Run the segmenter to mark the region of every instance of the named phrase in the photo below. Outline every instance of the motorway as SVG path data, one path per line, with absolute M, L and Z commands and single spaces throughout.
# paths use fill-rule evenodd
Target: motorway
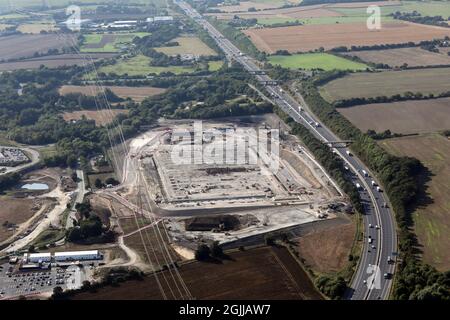
M 346 299 L 367 300 L 388 299 L 392 283 L 392 276 L 395 270 L 395 261 L 397 254 L 397 236 L 393 213 L 388 207 L 388 201 L 386 196 L 372 185 L 372 180 L 377 181 L 363 163 L 346 148 L 336 148 L 331 146 L 334 152 L 342 158 L 346 164 L 350 176 L 354 184 L 360 184 L 359 192 L 365 209 L 363 217 L 364 227 L 364 244 L 358 267 L 345 297 Z M 334 133 L 323 125 L 310 111 L 300 95 L 299 99 L 302 105 L 285 91 L 261 69 L 253 59 L 245 55 L 194 9 L 184 1 L 174 1 L 178 6 L 191 18 L 204 28 L 216 42 L 230 61 L 234 60 L 241 65 L 249 72 L 255 75 L 256 79 L 262 84 L 270 95 L 272 101 L 288 114 L 297 122 L 305 126 L 319 139 L 325 143 L 340 140 Z M 388 262 L 389 257 L 394 261 Z

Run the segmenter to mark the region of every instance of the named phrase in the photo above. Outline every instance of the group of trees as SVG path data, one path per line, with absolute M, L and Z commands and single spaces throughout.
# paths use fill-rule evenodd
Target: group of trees
M 448 275 L 442 275 L 432 267 L 426 266 L 418 261 L 416 255 L 416 245 L 415 236 L 410 229 L 412 222 L 410 214 L 412 209 L 420 199 L 420 190 L 423 189 L 421 177 L 425 170 L 422 164 L 416 159 L 409 157 L 397 157 L 390 154 L 377 144 L 375 140 L 355 127 L 320 96 L 319 92 L 312 81 L 304 82 L 300 90 L 306 102 L 317 116 L 342 139 L 353 141 L 351 148 L 369 167 L 381 181 L 392 205 L 399 229 L 399 247 L 402 259 L 399 260 L 397 281 L 394 290 L 394 297 L 400 299 L 410 299 L 433 296 L 434 298 L 449 299 L 448 291 L 441 288 L 448 286 Z M 435 285 L 437 279 L 443 279 L 439 284 Z M 422 278 L 417 277 L 418 272 Z M 426 274 L 422 270 L 427 270 Z
M 393 13 L 392 12 L 392 17 L 395 19 L 403 20 L 411 22 L 429 25 L 433 25 L 443 27 L 450 27 L 446 21 L 450 20 L 450 17 L 444 18 L 441 16 L 422 16 L 419 12 L 415 11 L 411 12 L 401 12 L 397 11 Z
M 243 33 L 239 30 L 235 28 L 231 25 L 225 22 L 223 22 L 217 19 L 210 19 L 209 21 L 227 38 L 241 50 L 241 51 L 246 53 L 260 61 L 266 60 L 265 53 L 259 51 L 255 46 L 251 40 Z
M 97 243 L 108 242 L 113 241 L 115 236 L 113 232 L 106 227 L 104 227 L 102 222 L 100 218 L 92 211 L 92 208 L 89 202 L 85 202 L 77 205 L 76 208 L 80 218 L 78 222 L 74 222 L 74 227 L 70 228 L 66 233 L 67 240 L 70 242 L 79 243 Z
M 212 258 L 220 258 L 224 256 L 223 250 L 217 241 L 215 241 L 209 246 L 205 244 L 200 244 L 195 252 L 195 259 L 199 261 L 206 261 Z

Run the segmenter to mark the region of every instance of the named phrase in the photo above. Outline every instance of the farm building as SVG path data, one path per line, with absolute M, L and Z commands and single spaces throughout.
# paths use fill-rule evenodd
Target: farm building
M 54 258 L 56 262 L 66 261 L 87 260 L 97 260 L 102 258 L 102 256 L 98 250 L 91 250 L 89 251 L 84 251 L 62 252 L 57 252 L 54 254 Z

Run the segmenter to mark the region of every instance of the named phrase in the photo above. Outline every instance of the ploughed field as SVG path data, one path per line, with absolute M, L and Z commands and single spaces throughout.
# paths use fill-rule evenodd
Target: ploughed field
M 365 23 L 327 24 L 294 26 L 274 28 L 252 29 L 245 30 L 244 33 L 249 36 L 252 41 L 258 49 L 267 53 L 274 53 L 278 50 L 287 50 L 292 53 L 314 50 L 322 47 L 327 50 L 343 46 L 349 47 L 354 46 L 366 46 L 384 44 L 391 44 L 407 42 L 418 42 L 438 38 L 443 38 L 450 35 L 450 28 L 444 28 L 398 21 L 394 22 L 385 23 L 380 30 L 372 31 L 368 29 Z
M 89 59 L 83 54 L 70 54 L 52 55 L 33 58 L 23 60 L 14 62 L 8 62 L 0 63 L 0 71 L 10 71 L 22 69 L 38 69 L 42 65 L 43 65 L 49 68 L 56 68 L 62 66 L 81 65 L 90 63 L 90 59 L 95 60 L 111 58 L 117 55 L 110 53 L 93 53 L 89 55 Z
M 283 299 L 303 300 L 312 299 L 322 299 L 321 295 L 317 292 L 310 279 L 297 262 L 285 248 L 267 247 L 263 247 L 249 250 L 234 252 L 220 262 L 194 262 L 180 265 L 179 271 L 187 287 L 194 298 L 203 300 L 226 299 L 262 299 L 266 300 Z M 99 289 L 94 293 L 88 292 L 78 294 L 73 298 L 82 300 L 135 299 L 163 299 L 154 276 L 149 274 L 143 281 L 131 281 L 123 283 L 118 287 L 107 287 Z M 168 270 L 156 274 L 168 298 L 172 299 L 181 297 Z M 169 285 L 174 294 L 170 292 Z
M 69 47 L 73 45 L 73 41 L 75 41 L 74 36 L 66 34 L 59 36 L 56 34 L 38 34 L 34 35 L 16 35 L 0 37 L 0 60 L 5 60 L 32 57 L 36 52 L 41 53 L 46 53 L 50 49 L 61 49 L 65 47 Z

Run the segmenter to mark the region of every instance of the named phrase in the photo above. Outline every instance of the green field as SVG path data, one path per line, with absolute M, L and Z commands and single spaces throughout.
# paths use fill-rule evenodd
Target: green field
M 85 34 L 84 36 L 85 40 L 80 50 L 82 52 L 104 53 L 105 52 L 116 52 L 120 51 L 120 47 L 126 45 L 130 44 L 135 37 L 143 37 L 150 34 L 145 32 L 135 32 L 133 33 L 128 33 L 104 34 Z M 112 41 L 106 43 L 101 47 L 87 47 L 90 45 L 100 45 L 104 36 L 114 36 L 114 39 L 111 39 Z
M 166 47 L 155 48 L 156 51 L 161 52 L 167 55 L 176 55 L 189 54 L 201 56 L 201 55 L 208 56 L 215 56 L 218 54 L 197 37 L 191 36 L 185 36 L 181 37 L 177 37 L 170 42 L 178 42 L 179 44 L 178 46 L 174 46 Z
M 274 65 L 279 65 L 285 68 L 294 69 L 322 69 L 327 71 L 335 69 L 342 70 L 365 70 L 369 67 L 364 64 L 351 61 L 344 58 L 338 57 L 330 54 L 324 53 L 308 53 L 306 54 L 296 54 L 288 56 L 277 55 L 271 56 L 269 58 L 270 63 Z
M 216 71 L 220 69 L 223 65 L 223 61 L 209 61 L 208 64 L 208 70 L 211 71 Z
M 137 76 L 147 75 L 151 73 L 159 74 L 165 72 L 171 72 L 175 74 L 190 73 L 194 72 L 196 68 L 184 66 L 157 67 L 150 66 L 151 58 L 147 57 L 143 55 L 138 55 L 134 57 L 127 60 L 123 59 L 118 61 L 116 64 L 112 65 L 104 66 L 98 69 L 98 73 L 102 72 L 107 74 L 114 73 L 118 75 L 122 75 Z
M 0 13 L 4 12 L 8 12 L 14 10 L 23 8 L 42 9 L 43 0 L 0 0 Z M 51 0 L 46 1 L 51 9 L 58 8 L 66 7 L 71 4 L 76 4 L 81 6 L 84 4 L 92 5 L 93 3 L 98 4 L 104 4 L 113 1 L 109 0 Z M 123 0 L 119 4 L 131 4 L 154 5 L 157 7 L 166 7 L 166 0 Z

